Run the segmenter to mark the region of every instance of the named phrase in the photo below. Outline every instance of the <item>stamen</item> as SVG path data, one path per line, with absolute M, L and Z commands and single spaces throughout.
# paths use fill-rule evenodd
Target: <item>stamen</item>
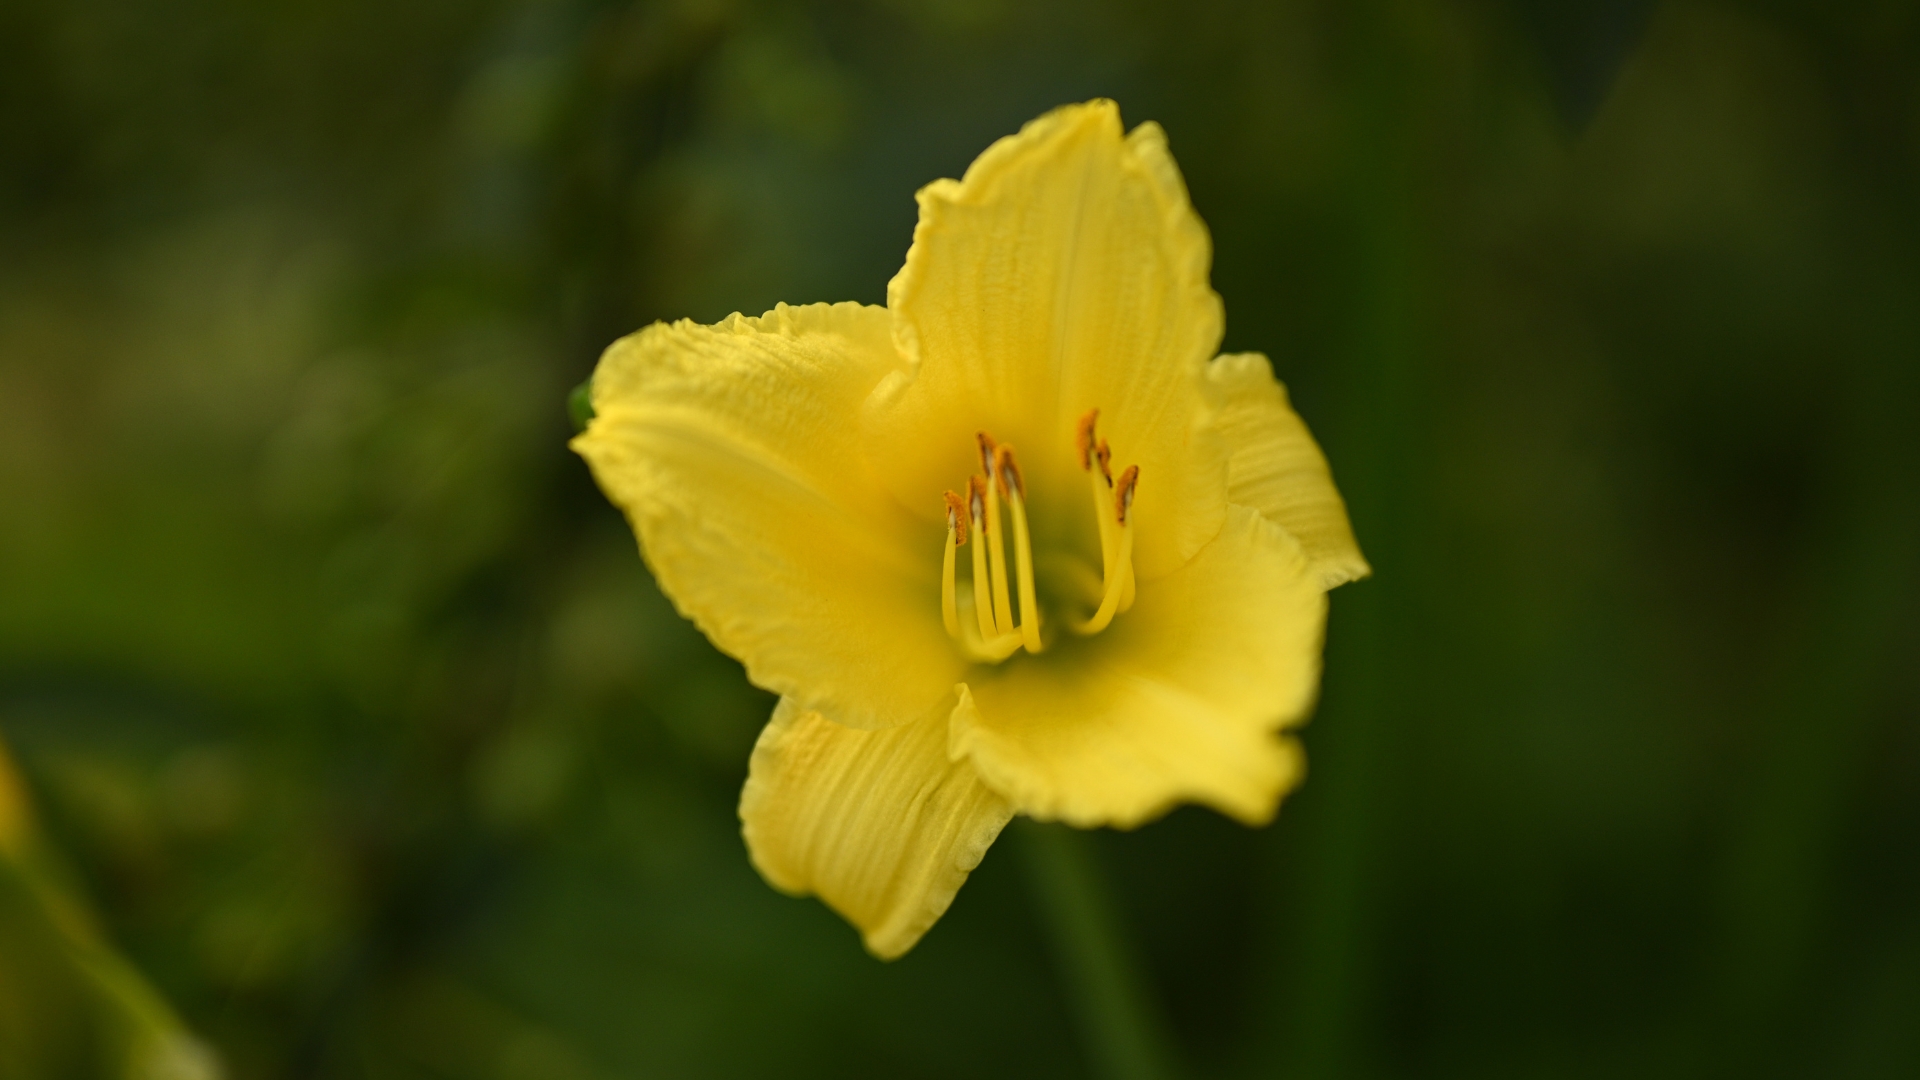
M 950 490 L 944 493 L 948 529 L 943 560 L 942 583 L 942 612 L 945 629 L 952 638 L 960 640 L 962 636 L 957 613 L 956 582 L 956 548 L 966 543 L 968 515 L 961 497 Z
M 1005 486 L 1001 483 L 989 482 L 985 500 L 986 508 L 985 526 L 988 556 L 991 570 L 991 585 L 994 602 L 993 617 L 996 630 L 993 636 L 1011 633 L 1016 629 L 1008 585 L 1008 572 L 1000 512 L 1000 498 L 995 492 Z M 992 481 L 997 479 L 994 453 L 995 441 L 982 430 L 976 436 L 986 475 Z
M 1001 444 L 995 452 L 996 475 L 1011 509 L 1015 538 L 1020 613 L 1019 630 L 1026 650 L 1037 655 L 1043 648 L 1040 632 L 1040 616 L 1035 584 L 1029 527 L 1024 504 L 1024 482 L 1011 445 Z
M 996 664 L 1005 660 L 1023 647 L 1021 634 L 1014 632 L 984 643 L 970 638 L 962 643 L 968 657 L 975 662 L 992 663 Z
M 1083 623 L 1073 624 L 1073 629 L 1084 636 L 1104 631 L 1120 608 L 1126 583 L 1131 577 L 1131 558 L 1134 536 L 1131 526 L 1130 513 L 1139 474 L 1138 466 L 1130 466 L 1122 475 L 1113 493 L 1113 513 L 1118 535 L 1116 560 L 1106 577 L 1103 599 L 1096 613 Z
M 1115 529 L 1106 511 L 1112 483 L 1108 468 L 1110 453 L 1105 440 L 1097 439 L 1096 431 L 1099 409 L 1094 407 L 1080 419 L 1076 433 L 1076 442 L 1083 470 L 1088 474 L 1101 547 L 1103 594 L 1105 581 L 1114 573 Z M 1098 472 L 1093 468 L 1098 463 Z
M 983 473 L 969 478 L 964 497 L 951 491 L 944 493 L 948 529 L 942 569 L 942 615 L 945 628 L 971 662 L 1000 663 L 1022 648 L 1036 654 L 1045 648 L 1024 476 L 1014 451 L 982 431 L 975 434 Z M 1097 432 L 1099 409 L 1090 409 L 1078 422 L 1075 445 L 1094 500 L 1102 552 L 1101 599 L 1091 619 L 1069 621 L 1070 628 L 1081 635 L 1099 633 L 1133 603 L 1135 585 L 1131 560 L 1134 544 L 1131 516 L 1140 468 L 1131 465 L 1116 481 L 1111 470 L 1111 449 Z M 976 538 L 971 550 L 973 626 L 964 626 L 958 600 L 958 549 Z M 1002 499 L 1012 517 L 1014 550 L 1011 571 L 1000 516 Z M 1069 558 L 1069 567 L 1084 579 L 1085 565 Z M 1008 594 L 1016 586 L 1018 603 Z
M 948 629 L 970 660 L 977 662 L 999 663 L 1021 647 L 1022 639 L 1018 633 L 997 634 L 994 627 L 989 591 L 987 566 L 982 544 L 973 543 L 973 598 L 980 632 L 977 636 L 960 628 L 956 606 L 951 601 L 953 594 L 953 556 L 956 546 L 966 543 L 967 531 L 950 527 L 943 587 L 943 615 L 948 621 Z M 961 518 L 957 512 L 963 501 L 956 495 L 948 493 L 949 522 L 971 520 L 975 535 L 984 526 L 987 484 L 976 476 L 969 479 L 966 518 Z
M 1008 444 L 1001 444 L 996 447 L 994 456 L 995 474 L 1003 497 L 1024 496 L 1024 479 L 1014 455 L 1013 448 Z
M 1129 515 L 1134 499 L 1139 471 L 1137 466 L 1129 466 L 1123 473 L 1116 487 L 1114 497 L 1115 519 L 1123 529 L 1129 524 Z
M 986 544 L 974 543 L 972 555 L 972 580 L 975 611 L 982 641 L 989 641 L 999 636 L 995 621 L 990 594 L 990 577 L 987 564 Z M 969 478 L 969 501 L 971 521 L 976 534 L 985 529 L 988 497 L 985 483 L 977 475 Z
M 1116 496 L 1116 514 L 1123 526 L 1128 525 L 1134 494 L 1134 487 L 1137 482 L 1138 466 L 1130 466 L 1121 478 Z M 1123 576 L 1121 596 L 1118 610 L 1123 613 L 1130 609 L 1134 602 L 1136 590 L 1134 569 L 1130 557 L 1122 560 L 1121 572 Z
M 970 517 L 966 501 L 955 492 L 949 490 L 944 493 L 949 528 L 957 532 L 956 544 L 963 546 L 968 542 L 969 531 L 968 524 Z
M 1111 498 L 1110 485 L 1096 472 L 1089 470 L 1089 485 L 1100 539 L 1103 582 L 1114 574 L 1116 527 L 1108 511 Z

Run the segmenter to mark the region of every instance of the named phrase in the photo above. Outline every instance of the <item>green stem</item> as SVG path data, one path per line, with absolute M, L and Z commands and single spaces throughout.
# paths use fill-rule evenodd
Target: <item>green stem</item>
M 1164 1020 L 1155 1007 L 1136 958 L 1125 937 L 1087 837 L 1066 826 L 1037 824 L 1023 819 L 1016 824 L 1020 848 L 1027 863 L 1042 923 L 1047 931 L 1096 1076 L 1106 1080 L 1168 1080 L 1180 1074 Z

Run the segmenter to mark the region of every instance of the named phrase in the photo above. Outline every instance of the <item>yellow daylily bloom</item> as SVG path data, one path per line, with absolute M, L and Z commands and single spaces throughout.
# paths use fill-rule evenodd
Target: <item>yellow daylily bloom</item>
M 884 309 L 856 304 L 780 306 L 760 317 L 653 325 L 610 346 L 592 378 L 593 420 L 573 444 L 636 530 L 643 554 L 676 607 L 781 701 L 753 753 L 740 810 L 752 862 L 776 888 L 820 897 L 858 927 L 876 956 L 900 956 L 937 920 L 1014 813 L 1086 827 L 1139 825 L 1183 801 L 1203 803 L 1250 824 L 1266 823 L 1304 770 L 1287 728 L 1305 718 L 1317 690 L 1327 588 L 1368 574 L 1325 460 L 1261 355 L 1215 356 L 1224 316 L 1209 282 L 1210 244 L 1157 124 L 1124 133 L 1114 103 L 1097 101 L 1055 110 L 988 148 L 959 181 L 939 180 L 919 191 L 920 222 Z

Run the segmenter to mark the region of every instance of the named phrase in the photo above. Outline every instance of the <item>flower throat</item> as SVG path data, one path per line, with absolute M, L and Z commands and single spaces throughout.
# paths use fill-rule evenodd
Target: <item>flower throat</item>
M 1012 447 L 981 431 L 976 439 L 983 474 L 969 477 L 964 497 L 950 490 L 945 493 L 947 531 L 942 574 L 942 614 L 946 631 L 974 661 L 999 663 L 1023 648 L 1036 655 L 1044 649 L 1023 477 Z M 1068 620 L 1069 628 L 1081 635 L 1098 634 L 1134 600 L 1132 506 L 1140 470 L 1129 465 L 1116 480 L 1110 469 L 1111 452 L 1106 440 L 1096 436 L 1098 408 L 1086 412 L 1077 424 L 1076 447 L 1082 469 L 1087 473 L 1102 555 L 1101 603 L 1087 620 Z M 971 541 L 971 592 L 976 625 L 963 625 L 958 607 L 957 550 Z M 1002 505 L 1012 520 L 1013 550 L 1010 559 L 1002 523 Z

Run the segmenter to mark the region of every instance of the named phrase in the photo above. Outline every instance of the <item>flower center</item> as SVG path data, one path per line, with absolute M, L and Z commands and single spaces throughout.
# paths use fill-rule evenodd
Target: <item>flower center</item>
M 942 575 L 942 616 L 948 634 L 976 661 L 998 663 L 1023 648 L 1034 655 L 1044 650 L 1024 480 L 1012 447 L 980 431 L 976 436 L 983 474 L 969 477 L 965 498 L 950 490 L 944 493 L 948 524 Z M 1067 622 L 1075 634 L 1090 635 L 1104 631 L 1116 615 L 1130 607 L 1134 597 L 1132 508 L 1139 470 L 1131 465 L 1115 480 L 1110 469 L 1111 452 L 1106 441 L 1096 436 L 1098 408 L 1081 417 L 1075 437 L 1081 466 L 1088 476 L 1102 555 L 1101 602 L 1088 619 Z M 957 551 L 971 541 L 972 626 L 964 625 L 960 615 Z M 1002 522 L 1002 504 L 1013 524 L 1012 574 Z

